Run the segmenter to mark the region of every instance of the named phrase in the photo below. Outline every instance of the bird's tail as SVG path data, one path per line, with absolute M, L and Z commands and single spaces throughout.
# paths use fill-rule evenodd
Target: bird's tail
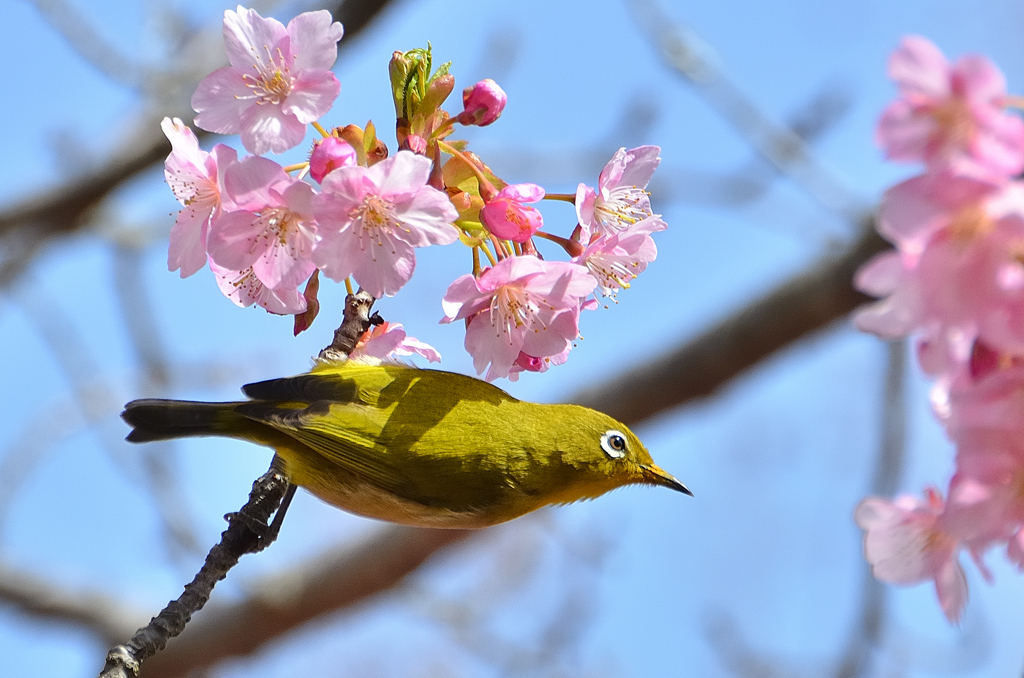
M 121 414 L 122 419 L 134 428 L 125 439 L 135 443 L 199 436 L 232 436 L 237 434 L 246 420 L 234 410 L 237 403 L 214 403 L 153 399 L 143 399 L 129 402 Z

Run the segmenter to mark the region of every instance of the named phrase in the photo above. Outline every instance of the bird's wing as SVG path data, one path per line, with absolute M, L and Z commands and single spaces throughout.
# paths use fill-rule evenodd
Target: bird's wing
M 360 479 L 392 492 L 398 492 L 408 484 L 405 475 L 389 463 L 386 447 L 378 442 L 381 431 L 386 421 L 386 413 L 376 408 L 355 404 L 347 404 L 321 400 L 300 408 L 278 403 L 256 402 L 238 404 L 236 411 L 250 419 L 267 425 L 296 440 L 317 453 L 329 464 Z M 305 460 L 310 467 L 317 466 L 312 460 Z

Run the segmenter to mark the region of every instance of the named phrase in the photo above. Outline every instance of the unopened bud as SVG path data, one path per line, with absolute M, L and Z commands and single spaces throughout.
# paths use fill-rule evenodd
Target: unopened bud
M 485 79 L 468 88 L 463 91 L 464 110 L 458 117 L 458 121 L 464 125 L 486 126 L 495 121 L 501 114 L 507 101 L 507 95 L 492 79 Z
M 332 171 L 340 167 L 357 165 L 357 152 L 347 141 L 330 135 L 318 141 L 310 157 L 310 175 L 320 184 L 324 177 Z

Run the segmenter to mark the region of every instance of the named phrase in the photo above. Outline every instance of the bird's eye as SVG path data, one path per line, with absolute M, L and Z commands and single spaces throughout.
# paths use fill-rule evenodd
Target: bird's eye
M 601 446 L 605 453 L 611 458 L 616 459 L 625 456 L 627 446 L 625 435 L 619 431 L 615 430 L 609 430 L 602 435 L 601 440 Z

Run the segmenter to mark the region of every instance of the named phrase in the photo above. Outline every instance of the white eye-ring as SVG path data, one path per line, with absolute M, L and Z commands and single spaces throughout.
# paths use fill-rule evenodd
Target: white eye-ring
M 627 446 L 625 434 L 617 430 L 610 430 L 601 435 L 601 446 L 603 450 L 610 458 L 617 459 L 625 456 Z

